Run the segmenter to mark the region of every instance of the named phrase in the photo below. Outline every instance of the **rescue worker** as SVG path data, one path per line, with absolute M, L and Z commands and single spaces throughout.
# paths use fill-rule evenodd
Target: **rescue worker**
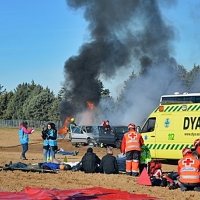
M 109 120 L 107 120 L 103 125 L 103 130 L 105 134 L 111 134 L 109 133 L 113 132 L 113 130 L 110 125 L 109 122 Z
M 126 153 L 126 174 L 131 176 L 138 176 L 139 174 L 139 164 L 140 158 L 141 146 L 144 145 L 144 141 L 140 133 L 136 132 L 135 129 L 135 124 L 131 123 L 128 126 L 129 131 L 128 132 L 124 134 L 122 141 L 121 147 L 121 151 L 122 153 Z
M 47 162 L 47 155 L 48 157 L 47 153 L 50 148 L 51 155 L 51 159 L 55 159 L 55 154 L 58 148 L 57 143 L 57 130 L 54 123 L 50 123 L 50 121 L 47 125 L 47 126 L 46 130 L 43 130 L 41 136 L 42 137 L 44 141 L 43 142 L 43 152 L 44 162 Z M 48 161 L 50 161 L 49 159 Z
M 194 142 L 193 147 L 194 145 L 194 152 L 193 153 L 199 157 L 200 157 L 200 139 L 196 139 Z
M 71 132 L 75 126 L 77 126 L 75 122 L 75 118 L 72 117 L 70 120 L 70 122 L 68 126 L 69 136 L 68 140 L 71 141 Z
M 200 191 L 200 161 L 196 156 L 192 154 L 192 150 L 189 148 L 184 148 L 182 151 L 183 158 L 178 161 L 178 175 L 179 173 L 178 183 L 181 189 L 181 191 L 186 191 L 190 189 L 194 190 L 195 191 Z
M 105 126 L 106 122 L 103 120 L 102 119 L 101 126 Z
M 108 134 L 113 133 L 113 129 L 111 127 L 109 123 L 109 120 L 106 121 L 102 120 L 101 124 L 103 133 L 106 134 Z M 100 143 L 100 147 L 103 148 L 105 146 L 107 146 L 102 143 Z

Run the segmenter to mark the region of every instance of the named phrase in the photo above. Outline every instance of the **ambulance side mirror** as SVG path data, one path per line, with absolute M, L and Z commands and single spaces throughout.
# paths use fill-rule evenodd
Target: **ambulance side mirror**
M 136 130 L 138 133 L 141 133 L 141 128 L 142 127 L 138 126 L 137 125 Z

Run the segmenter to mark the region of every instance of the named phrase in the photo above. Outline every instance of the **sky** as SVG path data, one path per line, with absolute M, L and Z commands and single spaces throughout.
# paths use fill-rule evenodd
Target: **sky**
M 88 24 L 83 17 L 83 11 L 79 10 L 73 10 L 68 7 L 65 0 L 6 0 L 1 0 L 0 15 L 0 85 L 4 87 L 7 91 L 13 91 L 19 84 L 26 83 L 31 83 L 32 79 L 37 84 L 50 88 L 56 95 L 60 89 L 64 81 L 64 65 L 68 58 L 78 54 L 79 47 L 90 39 L 87 27 Z M 174 48 L 173 55 L 178 63 L 184 66 L 188 71 L 192 69 L 195 64 L 200 66 L 200 58 L 199 54 L 200 50 L 200 0 L 177 0 L 177 2 L 169 7 L 163 5 L 161 10 L 164 18 L 167 24 L 172 25 L 175 29 L 176 35 L 176 39 L 173 44 Z M 119 77 L 116 84 L 116 80 L 102 80 L 105 87 L 110 90 L 111 96 L 116 97 L 120 87 L 122 88 L 124 80 L 126 80 L 130 74 Z M 159 1 L 164 5 L 164 0 Z

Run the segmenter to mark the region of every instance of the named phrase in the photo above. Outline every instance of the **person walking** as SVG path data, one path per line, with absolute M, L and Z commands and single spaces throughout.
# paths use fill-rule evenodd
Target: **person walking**
M 28 150 L 29 136 L 30 133 L 31 135 L 34 131 L 34 130 L 32 127 L 29 131 L 28 128 L 28 123 L 25 121 L 24 121 L 20 124 L 19 129 L 19 137 L 20 143 L 22 147 L 22 152 L 20 158 L 20 159 L 25 160 L 27 160 L 26 155 L 25 155 Z
M 42 135 L 41 135 L 44 141 L 43 144 L 43 154 L 44 162 L 47 162 L 47 159 L 48 155 L 47 155 L 49 148 L 51 153 L 51 158 L 52 160 L 55 159 L 55 153 L 58 148 L 57 143 L 57 130 L 54 123 L 48 123 L 46 129 L 42 131 Z
M 93 154 L 93 150 L 90 146 L 87 150 L 87 151 L 81 160 L 82 168 L 82 170 L 86 173 L 92 173 L 99 172 L 99 168 L 98 165 L 99 165 L 101 161 L 99 157 L 94 153 Z
M 108 174 L 116 174 L 118 173 L 118 169 L 116 157 L 113 156 L 113 148 L 111 147 L 107 147 L 106 151 L 107 153 L 107 155 L 103 156 L 103 157 L 100 164 L 99 169 L 101 173 Z
M 121 151 L 122 153 L 126 153 L 126 174 L 131 176 L 138 176 L 139 174 L 139 164 L 140 158 L 141 146 L 144 145 L 144 141 L 140 133 L 136 132 L 135 129 L 135 124 L 131 123 L 128 126 L 129 132 L 125 133 L 123 137 L 121 147 Z

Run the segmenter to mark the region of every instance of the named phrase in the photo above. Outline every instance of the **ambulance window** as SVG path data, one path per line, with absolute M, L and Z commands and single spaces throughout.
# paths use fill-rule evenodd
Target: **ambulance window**
M 198 96 L 196 96 L 194 101 L 192 102 L 196 103 L 200 103 L 200 97 Z
M 141 133 L 147 132 L 151 132 L 154 131 L 155 126 L 156 118 L 149 118 L 143 127 L 141 131 Z

